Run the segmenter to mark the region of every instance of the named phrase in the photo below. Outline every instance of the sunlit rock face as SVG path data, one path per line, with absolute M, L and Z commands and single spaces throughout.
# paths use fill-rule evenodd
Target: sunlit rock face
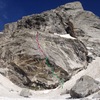
M 25 16 L 21 19 L 16 22 L 8 24 L 5 25 L 5 30 L 4 28 L 3 34 L 0 34 L 0 62 L 1 68 L 7 68 L 8 70 L 7 75 L 4 76 L 8 76 L 11 81 L 16 84 L 22 87 L 28 87 L 32 89 L 38 90 L 43 89 L 53 89 L 67 81 L 74 75 L 79 71 L 87 67 L 88 63 L 87 61 L 88 51 L 95 57 L 100 55 L 99 36 L 100 31 L 99 29 L 100 21 L 98 17 L 97 17 L 92 13 L 88 11 L 84 11 L 82 5 L 78 2 L 72 2 L 74 3 L 69 3 L 61 6 L 55 9 L 41 13 L 42 14 L 34 14 L 29 16 Z M 62 36 L 66 34 L 66 37 Z M 49 66 L 47 63 L 48 60 Z

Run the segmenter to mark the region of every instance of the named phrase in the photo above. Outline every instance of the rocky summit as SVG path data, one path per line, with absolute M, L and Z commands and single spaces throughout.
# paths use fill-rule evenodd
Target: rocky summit
M 80 2 L 72 2 L 74 3 L 69 3 L 61 6 L 55 9 L 49 10 L 51 11 L 46 11 L 40 14 L 35 14 L 27 16 L 22 17 L 22 19 L 21 19 L 16 22 L 6 24 L 2 34 L 0 34 L 0 73 L 6 77 L 7 77 L 15 84 L 21 87 L 36 90 L 53 89 L 59 86 L 62 86 L 65 82 L 70 81 L 72 77 L 82 71 L 87 69 L 89 64 L 93 62 L 94 61 L 96 57 L 100 57 L 100 18 L 93 14 L 92 12 L 84 10 Z

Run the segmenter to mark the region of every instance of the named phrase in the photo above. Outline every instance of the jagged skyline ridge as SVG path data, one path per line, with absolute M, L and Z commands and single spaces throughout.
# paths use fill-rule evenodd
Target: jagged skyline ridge
M 47 10 L 53 9 L 59 6 L 67 3 L 77 1 L 75 0 L 43 0 L 43 2 L 35 0 L 33 1 L 34 0 L 27 1 L 29 0 L 17 0 L 16 2 L 13 0 L 0 0 L 0 30 L 2 30 L 4 25 L 4 24 L 17 21 L 17 20 L 22 18 L 22 16 L 31 15 L 31 14 L 40 13 Z M 81 2 L 84 9 L 87 10 L 91 11 L 97 15 L 98 16 L 100 16 L 100 12 L 99 10 L 100 8 L 99 3 L 100 5 L 99 1 L 100 2 L 99 0 L 97 1 L 92 0 L 92 1 L 79 0 L 77 0 Z

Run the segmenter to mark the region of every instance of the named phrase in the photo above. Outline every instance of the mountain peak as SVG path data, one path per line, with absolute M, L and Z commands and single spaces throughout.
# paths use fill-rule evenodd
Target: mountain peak
M 68 3 L 64 5 L 63 6 L 63 7 L 73 9 L 81 9 L 82 11 L 83 8 L 81 2 L 77 1 L 69 3 Z

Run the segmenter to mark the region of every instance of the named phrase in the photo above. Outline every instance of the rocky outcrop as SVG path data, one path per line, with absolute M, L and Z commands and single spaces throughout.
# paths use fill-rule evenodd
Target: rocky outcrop
M 52 35 L 48 35 L 41 32 L 39 32 L 39 43 L 46 56 L 49 60 L 50 65 L 53 69 L 56 76 L 57 77 L 53 76 L 51 68 L 47 66 L 45 57 L 43 56 L 38 47 L 38 43 L 36 42 L 36 38 L 37 32 L 33 31 L 30 32 L 26 30 L 25 31 L 15 32 L 11 34 L 14 35 L 9 37 L 5 43 L 5 41 L 1 41 L 3 42 L 1 45 L 0 57 L 3 61 L 2 64 L 6 63 L 7 66 L 9 70 L 8 75 L 11 80 L 15 83 L 20 86 L 29 86 L 30 88 L 41 89 L 43 88 L 48 89 L 57 87 L 61 82 L 60 82 L 63 78 L 64 82 L 70 79 L 71 75 L 72 74 L 74 69 L 78 67 L 77 66 L 74 65 L 74 61 L 78 63 L 78 64 L 83 66 L 79 66 L 79 67 L 83 67 L 86 63 L 86 60 L 87 50 L 81 41 L 80 41 L 76 39 L 75 40 L 69 39 L 65 39 L 58 36 Z
M 99 85 L 100 83 L 96 81 L 92 78 L 89 76 L 85 76 L 87 75 L 83 76 L 79 79 L 78 79 L 76 83 L 72 88 L 70 91 L 70 94 L 72 98 L 83 98 L 96 92 L 99 90 Z
M 87 67 L 88 62 L 90 62 L 89 55 L 88 50 L 94 56 L 99 56 L 100 49 L 99 42 L 99 38 L 94 36 L 91 32 L 95 27 L 96 36 L 100 31 L 98 27 L 100 21 L 99 18 L 90 12 L 84 11 L 82 6 L 79 2 L 75 2 L 73 3 L 69 3 L 61 6 L 53 10 L 47 11 L 40 14 L 34 14 L 29 16 L 25 16 L 21 19 L 16 22 L 8 24 L 5 25 L 5 28 L 3 32 L 5 34 L 0 34 L 0 62 L 1 68 L 7 68 L 8 70 L 7 76 L 8 76 L 11 81 L 18 85 L 22 87 L 27 87 L 33 89 L 53 89 L 67 81 L 74 75 L 83 69 Z M 74 38 L 64 37 L 60 37 L 60 35 L 69 35 L 73 37 Z M 49 64 L 48 66 L 47 61 L 47 59 Z M 37 34 L 38 32 L 38 36 L 37 38 Z M 57 34 L 59 35 L 54 35 Z M 92 49 L 90 48 L 93 47 Z
M 28 16 L 23 17 L 22 19 L 17 22 L 5 25 L 4 34 L 7 34 L 4 36 L 0 38 L 5 41 L 0 41 L 0 58 L 2 61 L 2 65 L 8 68 L 9 69 L 8 74 L 9 77 L 13 82 L 22 87 L 27 86 L 34 89 L 46 89 L 55 88 L 60 84 L 62 84 L 61 79 L 64 82 L 70 79 L 73 74 L 77 69 L 82 68 L 87 65 L 87 50 L 85 46 L 80 40 L 76 39 L 64 38 L 54 35 L 54 33 L 61 34 L 69 34 L 73 37 L 76 37 L 74 30 L 74 26 L 69 17 L 68 12 L 73 10 L 74 9 L 83 10 L 81 4 L 77 2 L 76 1 L 75 5 L 78 5 L 75 8 L 73 2 L 72 4 L 68 4 L 64 6 L 58 7 L 57 9 L 49 11 L 34 15 Z M 39 45 L 41 46 L 42 50 L 45 54 L 45 56 L 43 56 L 39 49 Z M 49 64 L 49 68 L 46 62 L 46 58 L 48 58 Z M 37 35 L 37 31 L 39 34 L 38 40 L 38 44 L 36 38 Z

